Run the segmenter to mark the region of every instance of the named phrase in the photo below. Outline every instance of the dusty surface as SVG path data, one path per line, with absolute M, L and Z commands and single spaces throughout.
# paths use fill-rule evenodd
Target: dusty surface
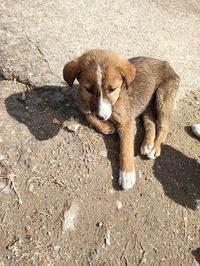
M 67 1 L 48 1 L 2 1 L 0 10 L 1 26 L 0 91 L 0 266 L 15 265 L 172 265 L 196 265 L 200 260 L 200 141 L 191 134 L 190 125 L 199 122 L 200 97 L 199 86 L 199 65 L 200 7 L 198 1 L 170 1 L 136 2 L 128 1 L 123 5 L 116 1 L 93 1 L 81 1 L 74 3 Z M 62 84 L 62 68 L 66 61 L 87 49 L 96 47 L 113 49 L 126 56 L 146 55 L 170 61 L 182 80 L 180 95 L 186 94 L 185 98 L 177 102 L 177 108 L 174 114 L 171 132 L 163 149 L 161 157 L 153 161 L 140 157 L 138 152 L 142 139 L 143 131 L 141 121 L 137 120 L 137 129 L 135 149 L 138 177 L 137 182 L 133 189 L 125 192 L 120 190 L 117 185 L 118 161 L 118 136 L 114 135 L 105 137 L 88 126 L 74 103 L 73 90 Z
M 2 265 L 142 265 L 195 265 L 194 257 L 191 253 L 199 247 L 200 183 L 200 141 L 191 135 L 189 125 L 197 119 L 200 94 L 196 92 L 178 103 L 178 111 L 174 115 L 173 127 L 167 143 L 163 148 L 162 156 L 154 161 L 146 160 L 138 155 L 137 148 L 142 140 L 142 127 L 139 120 L 137 133 L 136 158 L 138 174 L 137 184 L 129 191 L 120 191 L 116 183 L 118 164 L 118 139 L 116 135 L 104 137 L 86 125 L 83 118 L 75 107 L 70 89 L 64 88 L 42 88 L 34 90 L 27 89 L 24 85 L 11 81 L 1 81 L 1 100 L 0 104 L 1 116 L 1 161 L 0 168 L 1 172 L 0 211 L 0 233 L 1 237 L 0 250 Z M 68 125 L 80 125 L 76 133 L 67 130 Z M 65 121 L 63 125 L 58 125 L 59 121 Z M 63 223 L 65 217 L 67 221 Z

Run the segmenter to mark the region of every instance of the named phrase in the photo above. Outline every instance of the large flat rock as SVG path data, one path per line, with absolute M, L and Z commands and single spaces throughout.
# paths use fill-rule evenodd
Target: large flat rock
M 55 79 L 54 74 L 62 79 L 62 69 L 64 64 L 73 57 L 80 54 L 88 48 L 105 48 L 114 50 L 125 56 L 130 57 L 142 55 L 160 58 L 169 61 L 180 76 L 182 81 L 182 87 L 181 94 L 183 94 L 188 90 L 194 90 L 199 88 L 200 80 L 199 76 L 200 24 L 200 5 L 198 0 L 193 0 L 189 2 L 185 0 L 165 1 L 127 1 L 123 2 L 117 1 L 92 1 L 88 0 L 82 1 L 72 1 L 60 0 L 59 2 L 50 0 L 31 1 L 15 0 L 3 0 L 1 4 L 1 28 L 13 32 L 7 34 L 7 41 L 1 34 L 1 45 L 3 48 L 3 60 L 1 59 L 0 66 L 5 68 L 5 59 L 7 55 L 8 63 L 6 63 L 7 75 L 9 70 L 11 75 L 21 72 L 20 76 L 23 80 L 27 78 L 32 83 L 50 82 L 55 83 L 60 82 L 59 79 Z M 48 71 L 47 61 L 54 75 Z M 26 58 L 19 58 L 19 53 Z M 41 61 L 42 57 L 46 59 Z

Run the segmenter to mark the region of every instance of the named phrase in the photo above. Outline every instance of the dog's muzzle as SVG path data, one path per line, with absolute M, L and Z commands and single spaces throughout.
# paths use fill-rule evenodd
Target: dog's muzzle
M 112 113 L 112 107 L 109 101 L 105 99 L 101 98 L 100 98 L 98 102 L 97 111 L 96 113 L 95 111 L 95 117 L 96 115 L 97 119 L 101 120 L 105 120 L 109 119 Z
M 100 114 L 95 114 L 96 118 L 99 120 L 107 120 L 108 119 L 106 115 L 102 116 L 98 115 Z

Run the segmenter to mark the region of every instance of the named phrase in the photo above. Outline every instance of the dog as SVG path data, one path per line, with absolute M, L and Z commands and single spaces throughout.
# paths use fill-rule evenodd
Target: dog
M 119 185 L 125 190 L 132 188 L 136 180 L 136 176 L 133 147 L 134 139 L 134 121 L 137 116 L 142 115 L 144 125 L 145 133 L 144 139 L 141 148 L 141 153 L 149 158 L 154 159 L 160 155 L 162 145 L 165 141 L 169 130 L 169 123 L 172 115 L 174 102 L 177 92 L 179 86 L 180 78 L 171 67 L 168 62 L 146 57 L 139 57 L 128 59 L 122 57 L 114 52 L 107 50 L 94 49 L 87 51 L 82 55 L 69 62 L 64 66 L 63 73 L 64 80 L 72 87 L 76 78 L 79 84 L 77 95 L 77 102 L 80 109 L 85 115 L 87 121 L 99 131 L 105 134 L 112 134 L 117 130 L 120 142 L 119 157 Z

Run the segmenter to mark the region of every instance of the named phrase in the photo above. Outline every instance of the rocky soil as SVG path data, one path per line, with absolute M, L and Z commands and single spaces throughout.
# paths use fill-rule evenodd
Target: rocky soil
M 118 147 L 119 143 L 117 135 L 103 136 L 88 126 L 74 104 L 72 89 L 65 87 L 46 87 L 33 89 L 15 81 L 1 81 L 1 100 L 0 104 L 1 114 L 0 124 L 1 128 L 0 181 L 0 233 L 1 237 L 0 252 L 2 265 L 144 265 L 195 265 L 195 251 L 199 247 L 200 183 L 200 145 L 199 140 L 192 135 L 190 125 L 197 119 L 200 93 L 195 92 L 178 102 L 178 109 L 174 114 L 173 125 L 167 144 L 163 147 L 162 156 L 154 161 L 143 158 L 138 154 L 143 135 L 141 120 L 137 121 L 137 129 L 135 148 L 138 177 L 136 185 L 130 191 L 121 191 L 117 184 L 118 158 Z
M 0 266 L 31 265 L 99 265 L 132 265 L 200 265 L 200 140 L 191 133 L 191 125 L 200 121 L 199 61 L 200 9 L 198 1 L 140 1 L 128 1 L 122 5 L 116 1 L 84 1 L 74 2 L 61 0 L 57 2 L 44 0 L 36 1 L 15 1 L 10 0 L 1 2 L 0 13 L 0 53 L 0 221 Z M 123 192 L 118 186 L 118 151 L 119 141 L 117 135 L 103 136 L 88 125 L 78 110 L 74 100 L 74 89 L 67 87 L 62 78 L 62 68 L 67 61 L 87 49 L 96 47 L 112 49 L 128 57 L 143 55 L 155 57 L 169 61 L 180 76 L 182 81 L 176 109 L 173 115 L 171 131 L 163 148 L 161 157 L 153 161 L 140 156 L 139 151 L 143 136 L 143 128 L 140 118 L 137 119 L 137 128 L 134 148 L 137 168 L 137 182 L 133 189 Z

